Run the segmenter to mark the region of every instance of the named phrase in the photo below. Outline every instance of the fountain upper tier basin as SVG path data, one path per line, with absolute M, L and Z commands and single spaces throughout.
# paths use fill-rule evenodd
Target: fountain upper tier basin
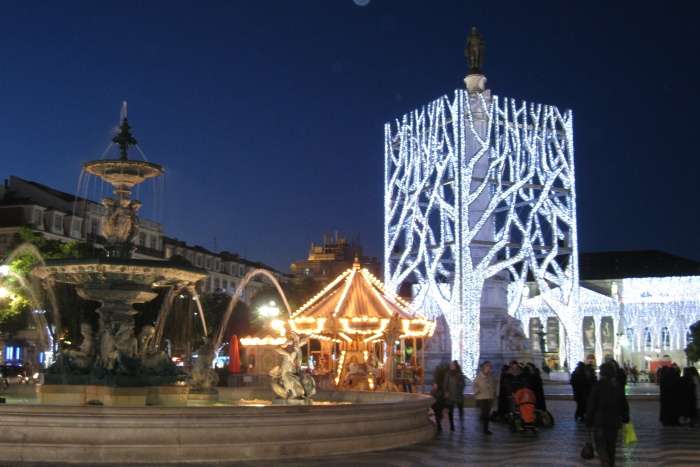
M 6 435 L 0 438 L 0 462 L 23 462 L 108 463 L 119 465 L 130 463 L 187 463 L 207 465 L 258 459 L 283 459 L 336 454 L 346 454 L 399 447 L 429 440 L 435 431 L 428 417 L 428 410 L 432 402 L 430 397 L 414 393 L 349 392 L 322 392 L 317 395 L 319 400 L 341 402 L 335 405 L 290 406 L 276 405 L 261 407 L 239 406 L 187 407 L 81 407 L 34 405 L 0 405 L 0 418 Z M 272 392 L 243 388 L 218 388 L 220 400 L 271 398 Z
M 103 179 L 113 185 L 117 186 L 122 185 L 132 187 L 141 183 L 148 179 L 157 177 L 163 174 L 165 170 L 161 165 L 144 161 L 122 159 L 117 160 L 95 160 L 84 164 L 84 170 L 89 173 Z
M 184 284 L 193 284 L 206 277 L 206 271 L 190 266 L 168 261 L 112 258 L 89 258 L 87 259 L 48 260 L 45 265 L 34 268 L 32 272 L 35 276 L 41 279 L 49 279 L 58 282 L 78 285 L 83 289 L 88 289 L 107 287 L 115 293 L 123 286 L 130 284 L 147 286 L 148 288 Z

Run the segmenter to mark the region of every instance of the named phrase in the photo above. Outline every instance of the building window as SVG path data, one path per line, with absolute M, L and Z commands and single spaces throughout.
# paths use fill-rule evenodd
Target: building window
M 670 333 L 668 327 L 663 327 L 661 330 L 661 348 L 664 350 L 669 350 L 671 346 L 670 343 Z
M 61 216 L 56 214 L 57 215 L 54 215 L 53 227 L 54 231 L 62 231 L 62 220 Z
M 37 209 L 33 209 L 33 221 L 32 223 L 36 226 L 41 226 L 42 222 L 42 215 L 41 210 Z
M 7 345 L 5 348 L 5 362 L 22 362 L 22 347 L 18 345 Z
M 99 220 L 93 218 L 91 222 L 91 233 L 94 235 L 98 235 L 99 233 Z
M 244 276 L 245 269 L 244 266 L 240 265 L 239 268 L 239 276 Z
M 156 237 L 154 236 L 150 236 L 149 239 L 149 248 L 153 249 L 155 250 L 157 246 L 156 243 Z
M 652 346 L 653 346 L 651 330 L 649 327 L 646 327 L 644 331 L 644 352 L 648 352 L 652 351 Z

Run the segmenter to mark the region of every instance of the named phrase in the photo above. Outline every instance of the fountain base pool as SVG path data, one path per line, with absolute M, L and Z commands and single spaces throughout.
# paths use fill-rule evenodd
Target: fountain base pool
M 238 403 L 242 401 L 271 400 L 273 393 L 242 388 L 219 388 L 219 402 L 213 406 L 191 407 L 151 406 L 137 407 L 63 406 L 35 404 L 0 406 L 0 419 L 4 434 L 0 440 L 0 463 L 38 462 L 87 464 L 170 463 L 214 464 L 234 461 L 283 459 L 362 452 L 395 448 L 429 440 L 435 431 L 427 416 L 432 398 L 423 395 L 400 393 L 352 392 L 321 392 L 315 397 L 319 400 L 332 402 L 315 405 L 294 406 Z
M 46 405 L 63 405 L 74 406 L 79 405 L 127 406 L 166 405 L 187 405 L 189 388 L 183 385 L 153 386 L 137 386 L 133 387 L 125 386 L 87 385 L 72 384 L 70 385 L 43 385 L 38 388 L 39 403 Z

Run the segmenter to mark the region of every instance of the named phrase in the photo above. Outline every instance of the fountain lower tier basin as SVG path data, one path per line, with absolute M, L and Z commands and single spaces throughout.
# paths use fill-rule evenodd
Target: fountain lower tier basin
M 187 405 L 189 388 L 183 385 L 151 386 L 133 387 L 126 385 L 117 386 L 93 385 L 88 384 L 84 385 L 73 384 L 69 385 L 51 384 L 46 384 L 39 387 L 37 393 L 40 404 L 45 405 L 68 405 L 77 406 L 97 403 L 106 406 L 126 406 L 137 407 L 149 405 Z
M 253 460 L 271 460 L 354 453 L 394 448 L 430 440 L 434 431 L 427 412 L 433 400 L 428 396 L 416 394 L 343 391 L 317 394 L 317 400 L 337 402 L 336 405 L 287 406 L 283 405 L 249 406 L 218 405 L 206 407 L 91 407 L 40 405 L 0 405 L 0 421 L 4 433 L 0 439 L 0 463 L 20 463 L 129 464 L 161 464 L 174 463 L 209 464 Z M 237 388 L 219 388 L 220 402 L 271 398 L 271 392 Z

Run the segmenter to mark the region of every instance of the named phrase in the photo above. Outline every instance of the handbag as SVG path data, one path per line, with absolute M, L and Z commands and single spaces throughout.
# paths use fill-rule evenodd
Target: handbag
M 580 454 L 583 459 L 589 460 L 594 458 L 594 449 L 592 443 L 589 441 L 587 441 L 581 450 Z
M 592 434 L 590 430 L 588 432 L 588 436 L 589 438 L 585 443 L 582 449 L 581 450 L 580 454 L 582 458 L 588 460 L 593 459 L 595 454 L 592 442 L 591 443 Z
M 623 441 L 625 445 L 629 445 L 638 441 L 636 433 L 633 424 L 630 422 L 623 424 Z

